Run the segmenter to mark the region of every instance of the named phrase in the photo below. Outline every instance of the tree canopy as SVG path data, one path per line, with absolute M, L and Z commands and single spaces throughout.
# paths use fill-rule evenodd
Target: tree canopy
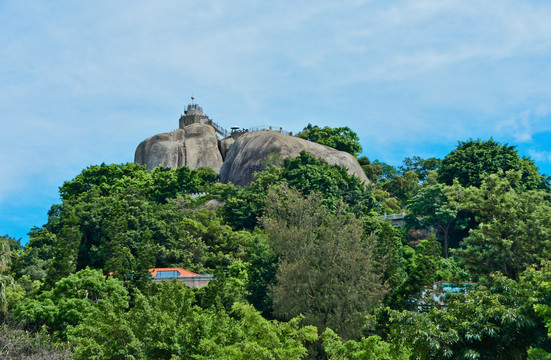
M 474 277 L 484 277 L 494 272 L 499 271 L 510 277 L 515 278 L 527 267 L 549 258 L 551 247 L 551 204 L 547 199 L 547 192 L 540 190 L 521 191 L 518 184 L 522 181 L 522 174 L 516 170 L 503 173 L 492 174 L 484 177 L 479 188 L 473 186 L 466 188 L 457 183 L 445 191 L 453 208 L 473 211 L 479 226 L 470 230 L 467 237 L 463 240 L 462 247 L 456 251 L 461 260 L 470 271 Z
M 362 150 L 357 134 L 348 127 L 343 127 L 331 128 L 327 126 L 322 128 L 316 125 L 309 124 L 296 136 L 313 142 L 314 142 L 329 146 L 338 150 L 347 152 L 357 157 Z
M 373 257 L 373 239 L 364 237 L 361 222 L 352 215 L 348 214 L 345 207 L 339 207 L 333 212 L 323 205 L 318 194 L 313 194 L 303 197 L 295 190 L 284 188 L 270 192 L 262 222 L 268 233 L 268 240 L 279 260 L 275 282 L 271 289 L 275 313 L 286 320 L 302 314 L 306 323 L 318 326 L 322 330 L 329 326 L 346 339 L 358 337 L 362 317 L 382 299 L 386 292 L 380 276 L 375 271 L 375 261 Z M 346 299 L 341 297 L 346 292 Z
M 497 173 L 501 170 L 503 173 L 509 170 L 513 170 L 520 171 L 522 175 L 518 185 L 528 190 L 543 189 L 550 190 L 549 178 L 540 174 L 537 168 L 532 160 L 525 157 L 521 158 L 518 154 L 514 146 L 503 145 L 491 139 L 487 141 L 477 140 L 470 140 L 458 143 L 457 148 L 451 152 L 444 158 L 438 171 L 438 178 L 439 182 L 452 185 L 455 178 L 463 186 L 480 186 L 482 182 L 482 176 Z
M 149 172 L 143 166 L 132 164 L 92 165 L 60 187 L 61 203 L 52 205 L 46 224 L 31 230 L 29 242 L 23 247 L 7 235 L 0 238 L 0 338 L 0 357 L 35 356 L 83 359 L 538 359 L 551 358 L 551 290 L 551 200 L 547 177 L 539 173 L 531 160 L 519 157 L 513 146 L 470 140 L 461 144 L 444 159 L 409 157 L 398 167 L 364 157 L 357 159 L 372 183 L 366 184 L 345 169 L 303 152 L 295 159 L 270 158 L 249 186 L 222 185 L 212 169 L 157 168 Z M 356 135 L 347 128 L 330 129 L 309 125 L 301 135 L 356 154 L 361 151 Z M 199 274 L 209 274 L 209 284 L 199 289 L 187 287 L 183 282 L 153 280 L 149 270 L 154 267 L 182 267 Z M 405 212 L 406 227 L 388 220 L 387 213 Z

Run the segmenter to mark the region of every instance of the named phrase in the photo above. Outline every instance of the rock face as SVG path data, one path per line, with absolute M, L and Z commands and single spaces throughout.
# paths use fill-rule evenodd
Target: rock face
M 225 159 L 228 152 L 230 148 L 234 143 L 236 141 L 232 138 L 231 137 L 227 138 L 220 140 L 219 144 L 219 148 L 223 159 Z
M 283 158 L 298 156 L 303 149 L 316 157 L 326 160 L 330 164 L 344 165 L 348 169 L 348 173 L 356 175 L 367 184 L 368 180 L 356 159 L 348 153 L 336 150 L 327 146 L 315 143 L 299 138 L 283 134 L 273 131 L 260 131 L 256 132 L 251 132 L 241 136 L 230 148 L 225 158 L 225 160 L 220 170 L 220 180 L 225 183 L 230 182 L 241 187 L 249 184 L 254 180 L 253 173 L 262 169 L 262 162 L 272 152 L 278 153 Z
M 193 170 L 202 167 L 209 167 L 219 174 L 223 161 L 218 145 L 218 140 L 213 127 L 204 124 L 196 123 L 174 131 L 155 135 L 142 141 L 136 149 L 134 162 L 140 164 L 145 164 L 149 171 L 159 165 L 171 168 L 186 166 Z

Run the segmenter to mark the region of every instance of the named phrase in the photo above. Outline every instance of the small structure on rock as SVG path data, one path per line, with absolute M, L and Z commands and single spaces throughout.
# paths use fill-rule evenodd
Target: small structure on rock
M 183 114 L 179 120 L 179 128 L 182 129 L 187 126 L 194 124 L 206 124 L 212 126 L 217 134 L 223 138 L 228 138 L 228 133 L 226 130 L 216 123 L 205 114 L 203 112 L 203 108 L 196 103 L 194 103 L 194 99 L 193 95 L 191 98 L 192 102 L 187 107 Z
M 203 113 L 203 108 L 197 104 L 194 104 L 192 101 L 192 104 L 189 104 L 184 112 L 184 115 L 181 115 L 179 122 L 179 128 L 184 128 L 185 126 L 210 120 L 208 116 Z

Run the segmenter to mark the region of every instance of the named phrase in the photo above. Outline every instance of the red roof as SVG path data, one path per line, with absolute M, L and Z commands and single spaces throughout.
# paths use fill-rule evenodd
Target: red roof
M 157 277 L 157 273 L 161 271 L 177 271 L 178 273 L 178 277 L 193 277 L 198 276 L 200 277 L 201 275 L 192 272 L 182 268 L 154 268 L 149 270 L 150 272 L 153 277 Z

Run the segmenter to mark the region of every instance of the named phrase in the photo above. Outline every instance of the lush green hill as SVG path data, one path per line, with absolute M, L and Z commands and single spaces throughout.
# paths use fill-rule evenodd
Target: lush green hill
M 61 203 L 52 205 L 47 224 L 31 231 L 29 243 L 23 248 L 7 235 L 0 239 L 0 304 L 5 323 L 0 333 L 3 349 L 13 349 L 16 343 L 29 354 L 47 354 L 48 358 L 105 359 L 464 359 L 509 359 L 544 358 L 551 347 L 547 326 L 551 326 L 551 215 L 549 182 L 528 159 L 520 159 L 513 147 L 481 140 L 462 143 L 444 159 L 407 158 L 399 169 L 365 157 L 358 159 L 371 183 L 368 187 L 345 170 L 307 154 L 267 164 L 250 186 L 240 187 L 219 183 L 212 169 L 157 168 L 150 172 L 138 164 L 92 165 L 60 187 Z M 179 267 L 201 274 L 214 274 L 214 280 L 199 290 L 178 282 L 152 283 L 149 268 Z M 404 227 L 393 227 L 379 215 L 405 212 Z M 314 140 L 340 133 L 310 126 L 308 136 Z M 16 322 L 29 333 L 14 328 Z M 20 356 L 7 352 L 1 356 Z

